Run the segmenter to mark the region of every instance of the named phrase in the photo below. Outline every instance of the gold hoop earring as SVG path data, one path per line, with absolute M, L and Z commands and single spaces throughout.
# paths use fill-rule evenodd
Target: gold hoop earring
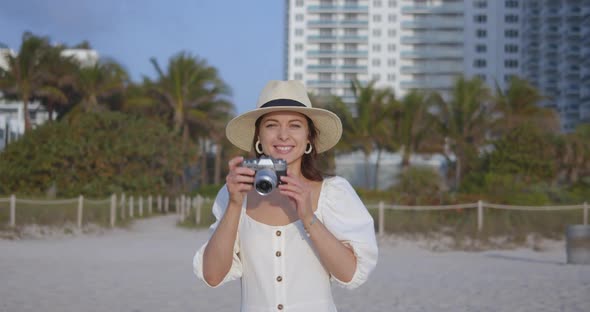
M 260 140 L 256 140 L 258 141 L 255 144 L 255 149 L 258 154 L 264 154 L 262 150 L 262 146 L 260 142 Z
M 313 148 L 312 144 L 310 143 L 308 143 L 308 147 L 306 149 L 304 153 L 306 154 L 310 154 L 312 152 Z

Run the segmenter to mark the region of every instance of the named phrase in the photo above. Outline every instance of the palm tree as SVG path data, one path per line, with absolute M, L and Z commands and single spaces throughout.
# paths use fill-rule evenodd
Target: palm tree
M 541 129 L 545 129 L 554 132 L 559 130 L 559 118 L 555 110 L 538 106 L 541 101 L 547 99 L 533 86 L 526 80 L 513 76 L 506 91 L 504 91 L 496 84 L 495 104 L 497 109 L 502 115 L 502 122 L 501 126 L 503 130 L 508 131 L 516 127 L 521 124 L 531 122 Z
M 458 188 L 465 171 L 469 169 L 472 161 L 478 156 L 479 150 L 485 144 L 487 132 L 491 129 L 494 122 L 494 116 L 490 113 L 493 111 L 489 102 L 491 98 L 489 90 L 481 79 L 475 78 L 469 80 L 464 77 L 459 77 L 455 82 L 452 90 L 449 99 L 445 99 L 440 95 L 435 95 L 435 114 L 437 126 L 441 134 L 445 139 L 445 144 L 448 149 L 445 153 L 446 159 L 450 159 L 449 153 L 453 154 L 455 158 L 455 187 Z
M 53 87 L 46 84 L 46 78 L 48 74 L 47 65 L 47 57 L 52 48 L 47 37 L 38 37 L 29 32 L 25 32 L 22 37 L 22 41 L 20 49 L 16 56 L 6 51 L 3 56 L 9 65 L 7 70 L 0 68 L 0 89 L 6 97 L 15 97 L 22 101 L 23 105 L 25 130 L 26 131 L 32 128 L 29 112 L 29 102 L 34 98 L 43 94 L 49 94 L 56 93 Z
M 396 126 L 396 138 L 399 142 L 398 143 L 402 148 L 402 167 L 404 171 L 409 167 L 411 154 L 422 151 L 429 152 L 441 151 L 430 140 L 436 136 L 431 129 L 435 121 L 430 111 L 432 103 L 431 98 L 427 93 L 416 90 L 412 90 L 403 97 L 393 120 Z
M 230 94 L 229 89 L 219 76 L 216 69 L 210 66 L 203 60 L 186 52 L 181 52 L 169 59 L 167 72 L 165 72 L 153 57 L 151 61 L 158 75 L 158 79 L 154 82 L 146 78 L 144 82 L 151 96 L 164 105 L 170 113 L 172 126 L 175 132 L 182 136 L 186 147 L 192 131 L 194 140 L 201 140 L 201 184 L 207 184 L 207 149 L 208 145 L 207 139 L 212 137 L 204 134 L 210 131 L 215 132 L 214 136 L 224 132 L 219 129 L 219 122 L 225 122 L 234 106 L 222 98 Z M 215 136 L 212 141 L 220 139 Z
M 163 71 L 157 60 L 153 58 L 150 60 L 158 75 L 158 79 L 154 82 L 146 78 L 150 91 L 150 93 L 173 112 L 173 120 L 172 120 L 174 131 L 182 135 L 185 140 L 188 140 L 189 135 L 188 120 L 188 115 L 199 116 L 195 119 L 202 120 L 207 113 L 201 109 L 207 103 L 215 100 L 220 96 L 229 94 L 229 89 L 219 77 L 216 69 L 210 66 L 203 60 L 186 52 L 181 52 L 169 59 L 167 72 Z M 192 109 L 193 113 L 189 113 Z
M 385 119 L 392 113 L 392 105 L 395 101 L 393 90 L 388 88 L 384 89 L 379 89 L 375 87 L 376 81 L 371 81 L 365 87 L 357 80 L 352 80 L 352 89 L 355 99 L 353 106 L 353 111 L 348 113 L 343 124 L 346 139 L 351 143 L 354 149 L 361 150 L 365 159 L 365 181 L 367 186 L 371 184 L 369 180 L 369 157 L 376 149 L 377 153 L 377 158 L 375 170 L 375 177 L 373 185 L 374 190 L 378 188 L 378 176 L 380 160 L 380 156 L 385 148 L 385 143 L 391 135 L 391 130 Z
M 91 66 L 84 66 L 80 65 L 77 71 L 74 83 L 76 91 L 81 95 L 81 109 L 85 112 L 98 112 L 103 111 L 109 108 L 108 99 L 115 95 L 123 93 L 129 81 L 129 77 L 127 73 L 120 64 L 112 60 L 102 60 Z

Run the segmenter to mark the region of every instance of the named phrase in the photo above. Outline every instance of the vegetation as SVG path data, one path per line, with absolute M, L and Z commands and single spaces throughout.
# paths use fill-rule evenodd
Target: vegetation
M 0 194 L 14 193 L 41 197 L 51 188 L 59 196 L 105 196 L 114 192 L 149 192 L 188 193 L 198 190 L 211 195 L 222 185 L 228 158 L 239 152 L 224 138 L 224 126 L 234 113 L 234 106 L 228 99 L 230 89 L 214 67 L 196 55 L 183 51 L 171 57 L 165 67 L 152 58 L 155 78 L 144 77 L 140 83 L 132 82 L 123 67 L 114 60 L 101 59 L 91 65 L 62 54 L 67 47 L 50 45 L 49 38 L 24 33 L 19 53 L 4 55 L 9 67 L 0 71 L 0 90 L 2 97 L 21 101 L 25 107 L 32 101 L 38 101 L 56 119 L 35 129 L 25 113 L 26 134 L 22 139 L 9 145 L 0 155 Z M 481 199 L 496 203 L 538 205 L 554 203 L 577 204 L 590 199 L 590 125 L 581 125 L 574 133 L 560 133 L 556 111 L 539 106 L 552 102 L 524 79 L 513 77 L 505 91 L 498 87 L 492 90 L 477 78 L 458 77 L 450 93 L 444 95 L 426 90 L 413 90 L 398 98 L 391 89 L 378 88 L 374 81 L 365 84 L 353 79 L 351 86 L 355 101 L 346 105 L 340 97 L 312 97 L 314 104 L 334 111 L 343 121 L 343 136 L 336 148 L 322 155 L 320 161 L 326 172 L 334 173 L 336 155 L 359 151 L 365 156 L 365 188 L 357 190 L 368 203 L 385 200 L 403 204 L 444 204 L 473 201 Z M 379 191 L 380 156 L 385 151 L 403 154 L 400 177 L 393 177 L 400 182 L 389 190 Z M 411 159 L 416 153 L 444 155 L 447 159 L 446 170 L 443 174 L 412 166 Z M 471 222 L 473 216 L 466 212 L 427 217 L 433 220 L 439 218 L 453 222 Z M 520 217 L 518 213 L 497 213 L 499 222 L 512 227 Z M 377 155 L 376 167 L 370 168 L 369 158 Z M 74 48 L 90 49 L 90 44 L 84 41 Z M 375 171 L 375 180 L 369 181 L 369 171 Z M 391 218 L 401 218 L 396 211 Z

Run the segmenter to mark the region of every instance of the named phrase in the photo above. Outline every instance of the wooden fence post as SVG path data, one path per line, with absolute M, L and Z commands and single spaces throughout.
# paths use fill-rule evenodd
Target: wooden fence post
M 113 227 L 115 226 L 116 218 L 116 195 L 112 193 L 111 198 L 110 217 L 110 226 Z
M 78 228 L 81 228 L 82 226 L 83 208 L 83 202 L 84 198 L 83 195 L 80 195 L 79 198 L 78 206 L 77 219 L 77 224 Z
M 148 197 L 148 214 L 151 215 L 153 214 L 152 205 L 152 197 L 150 194 Z
M 169 198 L 166 196 L 164 200 L 164 209 L 165 213 L 168 213 L 169 209 Z
M 380 236 L 383 236 L 384 234 L 384 202 L 382 201 L 379 202 L 379 206 L 378 219 L 379 217 L 378 224 L 378 231 Z
M 201 221 L 201 209 L 203 202 L 203 197 L 202 197 L 199 195 L 195 197 L 195 207 L 196 205 L 195 220 L 196 224 L 199 225 Z
M 588 203 L 586 202 L 584 202 L 584 206 L 583 219 L 584 217 L 583 223 L 584 225 L 588 225 L 588 215 L 589 211 L 587 210 L 589 210 Z
M 483 228 L 483 217 L 484 219 L 483 212 L 483 205 L 482 200 L 478 200 L 477 205 L 477 220 L 478 232 L 481 232 Z
M 120 204 L 121 210 L 121 219 L 124 220 L 126 216 L 126 200 L 124 192 L 123 194 L 122 192 Z
M 134 200 L 133 196 L 130 196 L 129 199 L 129 214 L 130 218 L 133 218 L 134 216 Z
M 139 198 L 139 217 L 143 217 L 143 198 L 141 195 Z
M 159 213 L 162 213 L 163 209 L 162 208 L 162 199 L 161 195 L 158 195 L 157 198 L 157 209 Z
M 16 214 L 16 197 L 13 193 L 10 198 L 10 225 L 11 227 L 15 227 L 16 225 Z

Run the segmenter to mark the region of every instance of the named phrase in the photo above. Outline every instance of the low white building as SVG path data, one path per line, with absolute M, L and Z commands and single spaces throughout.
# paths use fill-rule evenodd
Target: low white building
M 23 135 L 25 130 L 24 121 L 24 112 L 23 103 L 19 101 L 9 101 L 2 98 L 2 94 L 0 91 L 0 150 L 3 150 L 7 144 L 16 140 Z M 66 49 L 62 51 L 62 56 L 67 57 L 74 57 L 80 64 L 80 66 L 93 66 L 99 60 L 99 56 L 97 52 L 93 50 L 77 49 Z M 31 102 L 28 107 L 31 123 L 33 127 L 40 125 L 49 120 L 49 114 L 39 102 Z M 6 54 L 16 55 L 12 49 L 0 49 L 0 67 L 4 69 L 8 69 L 8 63 L 5 57 Z

